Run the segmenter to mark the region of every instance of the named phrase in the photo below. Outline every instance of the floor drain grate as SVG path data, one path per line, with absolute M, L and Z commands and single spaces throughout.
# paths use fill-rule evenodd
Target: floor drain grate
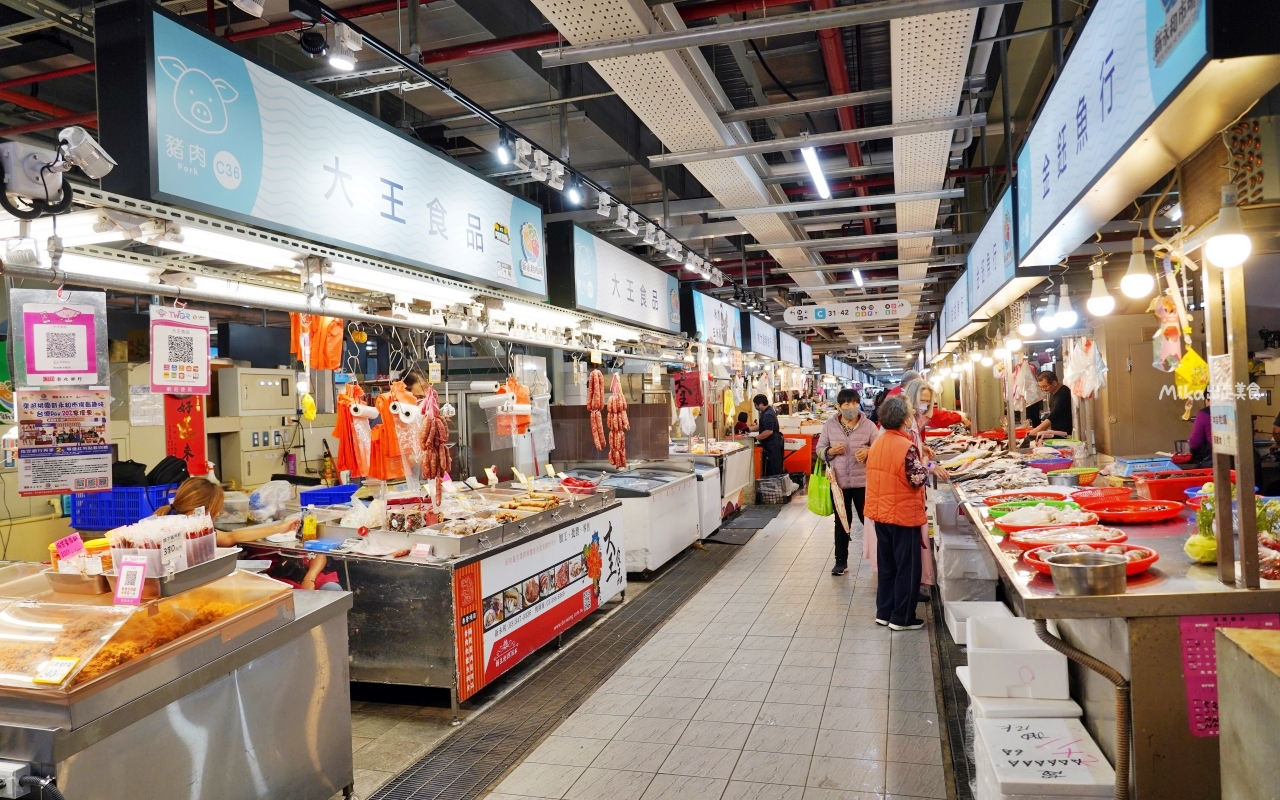
M 945 623 L 943 608 L 938 587 L 934 587 L 933 596 L 930 606 L 936 659 L 936 687 L 942 697 L 941 714 L 945 723 L 944 748 L 944 759 L 954 780 L 955 800 L 974 800 L 970 783 L 972 778 L 971 764 L 966 753 L 966 718 L 969 704 L 968 695 L 956 675 L 956 667 L 967 665 L 967 655 L 962 647 L 954 643 Z
M 490 707 L 373 795 L 372 800 L 471 800 L 479 796 L 576 709 L 668 618 L 701 588 L 739 550 L 728 547 L 716 547 L 705 550 L 689 549 L 678 562 L 666 568 L 645 590 L 597 628 L 579 638 L 566 653 Z

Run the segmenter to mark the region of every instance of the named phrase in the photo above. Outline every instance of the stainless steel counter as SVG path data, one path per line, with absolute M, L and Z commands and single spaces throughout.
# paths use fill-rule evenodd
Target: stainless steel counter
M 50 691 L 45 699 L 28 692 L 25 701 L 12 696 L 0 697 L 0 758 L 31 764 L 37 774 L 54 775 L 63 794 L 76 800 L 122 800 L 139 797 L 198 797 L 209 800 L 276 800 L 280 798 L 326 798 L 352 786 L 351 726 L 346 653 L 346 613 L 352 602 L 351 595 L 327 592 L 294 592 L 294 619 L 280 624 L 272 617 L 229 629 L 196 648 L 180 648 L 142 673 L 81 697 Z
M 625 538 L 621 503 L 607 490 L 502 527 L 488 547 L 445 560 L 408 557 L 397 559 L 346 553 L 325 553 L 337 565 L 342 585 L 353 592 L 354 605 L 349 614 L 351 680 L 449 688 L 456 713 L 458 704 L 625 588 L 625 569 L 621 569 Z M 537 582 L 548 571 L 569 570 L 571 561 L 594 545 L 605 573 L 584 585 L 581 572 L 570 583 L 547 594 L 538 590 Z M 297 544 L 275 544 L 262 541 L 243 544 L 249 556 L 277 554 L 288 557 L 314 555 Z M 515 610 L 506 608 L 503 593 L 519 586 Z M 524 625 L 547 614 L 555 615 L 554 625 Z M 620 574 L 609 580 L 610 555 L 614 550 Z M 527 583 L 533 579 L 533 602 L 525 604 Z M 572 591 L 590 588 L 591 598 L 581 598 Z M 495 618 L 488 603 L 498 598 Z
M 1018 612 L 1030 618 L 1046 619 L 1104 617 L 1155 617 L 1191 614 L 1217 614 L 1271 612 L 1280 611 L 1280 590 L 1247 590 L 1220 584 L 1215 566 L 1195 564 L 1182 550 L 1185 539 L 1195 531 L 1194 511 L 1187 509 L 1177 518 L 1163 523 L 1110 526 L 1124 531 L 1130 537 L 1126 543 L 1151 549 L 1159 555 L 1157 562 L 1145 573 L 1128 578 L 1128 592 L 1123 595 L 1088 597 L 1059 597 L 1049 576 L 1041 575 L 1022 560 L 1020 548 L 1006 542 L 1004 537 L 989 535 L 993 528 L 981 500 L 967 498 L 959 488 L 954 491 L 965 512 L 983 535 L 981 540 L 998 565 L 1002 584 L 1010 601 Z

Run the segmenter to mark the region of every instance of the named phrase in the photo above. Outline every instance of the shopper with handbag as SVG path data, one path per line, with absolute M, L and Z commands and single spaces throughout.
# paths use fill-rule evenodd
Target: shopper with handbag
M 859 394 L 854 389 L 842 389 L 837 396 L 838 414 L 825 422 L 817 443 L 817 456 L 827 467 L 827 475 L 835 502 L 835 564 L 831 575 L 839 576 L 847 573 L 851 530 L 851 520 L 854 509 L 862 523 L 867 481 L 865 463 L 872 443 L 880 433 L 880 429 L 863 414 Z

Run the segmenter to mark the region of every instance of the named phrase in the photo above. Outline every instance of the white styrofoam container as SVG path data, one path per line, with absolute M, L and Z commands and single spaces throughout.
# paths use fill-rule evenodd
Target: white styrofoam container
M 939 573 L 937 577 L 939 591 L 945 604 L 964 601 L 983 601 L 994 602 L 996 595 L 996 580 L 957 578 L 950 578 Z
M 1081 707 L 1073 700 L 1051 700 L 1024 698 L 1000 698 L 986 697 L 971 694 L 969 666 L 956 667 L 957 676 L 965 690 L 970 693 L 969 701 L 974 718 L 1080 718 L 1083 713 Z
M 1003 603 L 997 602 L 969 601 L 947 602 L 944 607 L 944 615 L 946 624 L 951 635 L 956 644 L 965 645 L 967 641 L 967 627 L 966 620 L 971 617 L 1012 617 L 1013 615 Z
M 997 580 L 999 576 L 993 557 L 980 546 L 972 547 L 958 547 L 951 543 L 944 543 L 938 552 L 937 558 L 938 572 L 943 578 Z M 959 537 L 951 537 L 944 534 L 944 538 L 950 539 Z
M 992 618 L 970 617 L 967 622 L 967 640 L 969 673 L 972 687 L 970 694 L 992 697 L 1017 697 L 1041 699 L 1069 699 L 1067 658 L 1038 639 L 1031 620 L 1020 618 Z
M 1013 718 L 1009 719 L 975 719 L 975 759 L 981 800 L 1032 800 L 1036 798 L 1072 798 L 1111 797 L 1114 791 L 1115 773 L 1104 755 L 1078 719 L 1048 718 Z

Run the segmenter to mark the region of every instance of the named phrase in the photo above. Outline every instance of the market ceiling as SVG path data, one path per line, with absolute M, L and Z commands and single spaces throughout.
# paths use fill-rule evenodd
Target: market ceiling
M 919 85 L 895 62 L 921 43 L 893 39 L 888 13 L 854 26 L 822 29 L 801 22 L 806 15 L 841 8 L 832 0 L 713 0 L 676 3 L 679 24 L 694 30 L 746 23 L 748 31 L 696 51 L 706 66 L 697 78 L 727 105 L 714 121 L 755 142 L 848 131 L 839 141 L 814 152 L 835 202 L 823 208 L 791 212 L 782 204 L 822 201 L 801 153 L 791 149 L 749 156 L 749 165 L 769 201 L 743 203 L 705 186 L 686 165 L 654 166 L 653 159 L 684 147 L 672 146 L 654 130 L 666 131 L 665 122 L 631 107 L 603 75 L 587 63 L 546 69 L 538 52 L 562 41 L 559 33 L 531 0 L 422 0 L 417 29 L 422 63 L 544 150 L 561 157 L 636 210 L 660 221 L 732 280 L 765 298 L 775 313 L 796 300 L 901 291 L 920 300 L 945 287 L 1004 179 L 1000 140 L 1002 84 L 990 44 L 971 44 L 1001 31 L 1033 30 L 1048 24 L 1049 2 L 1014 3 L 989 19 L 973 10 L 978 3 L 952 3 L 954 14 L 970 14 L 953 85 L 942 87 L 961 101 L 957 107 L 912 119 L 985 114 L 985 127 L 973 134 L 958 129 L 934 184 L 922 187 L 893 155 L 910 137 L 895 138 L 895 93 L 905 113 L 936 85 Z M 549 220 L 565 214 L 688 281 L 697 277 L 586 208 L 574 209 L 556 192 L 497 162 L 497 130 L 367 48 L 349 74 L 303 54 L 296 40 L 302 24 L 281 0 L 270 0 L 260 21 L 221 1 L 213 6 L 213 28 L 250 53 L 416 136 L 545 206 Z M 93 126 L 96 100 L 92 23 L 43 0 L 23 0 L 22 11 L 0 6 L 0 35 L 15 44 L 0 51 L 0 135 L 45 139 L 71 121 Z M 1008 53 L 1013 130 L 1021 132 L 1053 62 L 1049 32 L 1012 39 Z M 333 4 L 373 36 L 406 52 L 412 46 L 406 0 Z M 779 240 L 749 235 L 752 218 L 719 215 L 724 209 L 759 209 L 767 205 L 800 242 L 778 250 Z M 960 188 L 943 199 L 859 205 L 852 198 Z M 163 3 L 195 25 L 206 25 L 206 5 L 192 1 Z M 793 19 L 796 32 L 763 38 L 749 27 L 763 20 Z M 861 339 L 855 326 L 823 329 L 823 337 Z M 898 333 L 907 342 L 931 311 L 904 324 Z M 923 234 L 902 243 L 903 231 Z M 911 221 L 898 227 L 904 209 Z

